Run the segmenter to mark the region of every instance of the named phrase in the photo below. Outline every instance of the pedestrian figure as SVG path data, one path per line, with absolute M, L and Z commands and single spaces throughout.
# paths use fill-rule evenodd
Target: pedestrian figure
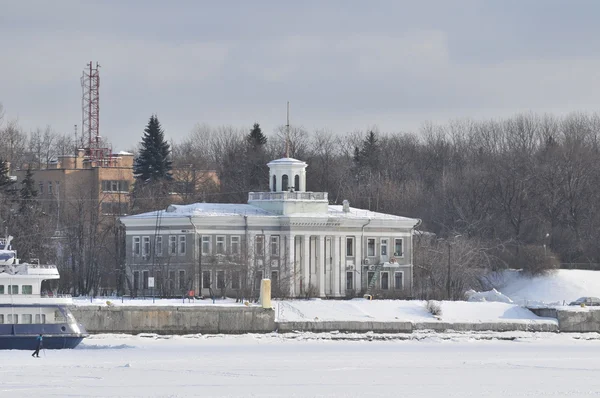
M 42 350 L 43 338 L 42 334 L 38 334 L 40 335 L 36 337 L 37 346 L 35 351 L 33 352 L 32 357 L 38 357 L 39 359 L 39 352 L 41 348 Z

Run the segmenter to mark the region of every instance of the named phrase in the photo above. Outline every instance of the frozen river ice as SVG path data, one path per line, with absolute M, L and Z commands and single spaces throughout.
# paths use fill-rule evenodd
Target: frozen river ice
M 97 335 L 86 339 L 79 348 L 71 350 L 45 351 L 40 359 L 33 359 L 27 351 L 3 351 L 0 384 L 0 397 L 296 397 L 587 397 L 600 395 L 600 335 L 504 333 L 447 334 L 371 335 L 372 341 L 360 339 L 358 335 L 323 334 L 216 336 L 157 336 Z

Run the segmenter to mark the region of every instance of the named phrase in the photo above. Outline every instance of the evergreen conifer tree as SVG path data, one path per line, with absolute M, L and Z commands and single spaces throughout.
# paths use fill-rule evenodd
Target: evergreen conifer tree
M 26 212 L 26 210 L 32 208 L 33 206 L 32 200 L 36 197 L 38 192 L 35 188 L 35 182 L 33 179 L 33 174 L 30 167 L 29 167 L 23 180 L 21 184 L 22 186 L 20 192 L 20 202 L 19 212 L 22 213 Z
M 8 164 L 5 160 L 0 158 L 0 190 L 3 191 L 11 191 L 14 184 L 14 182 L 10 177 L 10 171 L 8 165 Z
M 263 134 L 261 129 L 258 123 L 255 123 L 251 131 L 247 136 L 247 140 L 251 147 L 254 149 L 262 148 L 267 142 L 267 137 Z
M 263 133 L 258 123 L 255 123 L 249 134 L 246 137 L 247 144 L 245 161 L 246 163 L 246 168 L 248 186 L 249 190 L 260 190 L 268 185 L 268 172 L 266 164 L 267 163 L 265 150 L 264 148 L 267 142 L 267 138 Z
M 139 155 L 136 160 L 134 166 L 134 176 L 138 181 L 145 182 L 165 180 L 170 180 L 172 177 L 171 170 L 173 165 L 169 159 L 170 151 L 170 147 L 164 136 L 164 132 L 156 115 L 152 115 L 144 131 Z

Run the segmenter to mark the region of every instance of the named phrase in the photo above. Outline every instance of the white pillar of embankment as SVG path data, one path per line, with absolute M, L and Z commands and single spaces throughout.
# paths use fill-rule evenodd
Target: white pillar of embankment
M 264 308 L 271 308 L 271 280 L 269 279 L 262 279 L 261 282 L 259 301 L 260 305 Z

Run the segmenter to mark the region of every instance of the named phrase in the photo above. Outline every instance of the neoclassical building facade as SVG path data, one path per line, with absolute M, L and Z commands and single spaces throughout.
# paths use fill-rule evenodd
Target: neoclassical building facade
M 346 200 L 343 205 L 329 205 L 327 192 L 306 192 L 306 163 L 292 158 L 282 158 L 268 163 L 270 192 L 250 192 L 247 204 L 198 203 L 189 205 L 171 205 L 166 209 L 120 218 L 126 229 L 126 263 L 131 294 L 178 296 L 183 294 L 245 296 L 257 292 L 262 278 L 271 278 L 276 295 L 291 297 L 350 297 L 376 292 L 398 297 L 412 296 L 412 242 L 413 230 L 421 220 L 352 208 Z

